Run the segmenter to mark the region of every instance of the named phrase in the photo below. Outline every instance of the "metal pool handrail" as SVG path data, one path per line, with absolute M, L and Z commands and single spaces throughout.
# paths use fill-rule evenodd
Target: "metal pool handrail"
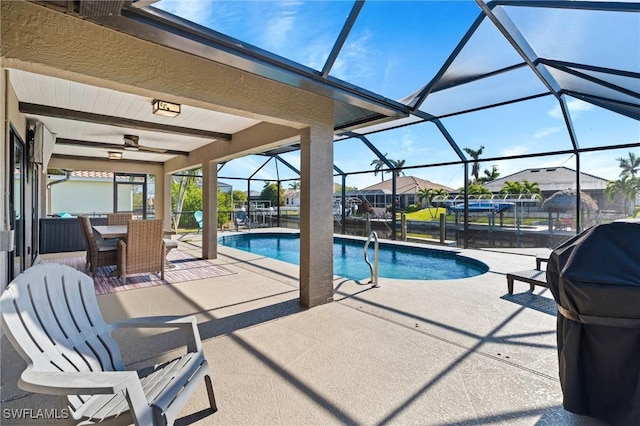
M 369 236 L 367 241 L 364 246 L 364 260 L 368 265 L 371 272 L 371 276 L 370 283 L 374 283 L 374 287 L 379 287 L 378 280 L 379 251 L 379 245 L 377 233 L 374 231 L 372 231 Z M 374 241 L 374 261 L 373 266 L 368 257 L 368 248 L 373 237 Z

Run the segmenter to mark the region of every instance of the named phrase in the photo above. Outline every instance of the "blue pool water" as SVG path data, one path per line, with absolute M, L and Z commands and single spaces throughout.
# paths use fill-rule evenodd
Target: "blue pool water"
M 380 243 L 379 248 L 379 277 L 419 280 L 440 280 L 464 278 L 479 275 L 488 271 L 488 266 L 479 261 L 458 255 L 454 252 L 418 247 L 409 247 Z M 222 245 L 295 264 L 299 264 L 299 234 L 265 233 L 249 233 L 222 237 L 218 240 Z M 369 279 L 371 270 L 364 261 L 364 241 L 334 237 L 334 275 L 360 280 Z M 368 258 L 373 262 L 373 243 L 370 243 Z

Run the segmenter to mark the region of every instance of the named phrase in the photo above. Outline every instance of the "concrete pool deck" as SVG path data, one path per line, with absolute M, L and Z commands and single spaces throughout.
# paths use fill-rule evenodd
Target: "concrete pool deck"
M 334 278 L 334 302 L 306 310 L 298 304 L 298 266 L 220 246 L 217 263 L 233 271 L 232 275 L 102 295 L 97 298 L 108 322 L 135 316 L 162 315 L 197 315 L 206 356 L 211 366 L 219 411 L 211 415 L 207 409 L 205 385 L 201 386 L 188 403 L 176 425 L 279 425 L 376 424 L 469 425 L 502 423 L 512 425 L 604 425 L 599 421 L 564 411 L 558 375 L 555 304 L 549 290 L 516 283 L 514 295 L 507 295 L 506 272 L 535 267 L 535 254 L 541 250 L 460 250 L 462 254 L 485 262 L 491 269 L 485 274 L 465 279 L 444 281 L 420 281 L 381 279 L 379 288 L 338 277 Z M 65 408 L 65 398 L 25 393 L 16 387 L 17 378 L 25 365 L 3 336 L 1 345 L 2 409 Z M 129 332 L 117 334 L 126 364 L 132 368 L 167 359 L 182 347 L 170 332 Z M 190 235 L 181 239 L 179 248 L 199 254 L 200 236 Z M 25 424 L 3 416 L 1 424 Z

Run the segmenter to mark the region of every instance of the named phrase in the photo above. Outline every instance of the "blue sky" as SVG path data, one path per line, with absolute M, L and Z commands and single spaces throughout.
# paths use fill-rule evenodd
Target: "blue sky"
M 400 99 L 418 90 L 433 78 L 480 13 L 479 7 L 472 1 L 374 1 L 366 2 L 333 68 L 331 75 L 392 99 Z M 163 0 L 154 6 L 315 69 L 321 69 L 352 6 L 352 1 L 255 1 Z M 511 8 L 507 12 L 539 55 L 631 71 L 640 73 L 640 18 L 634 14 L 575 12 L 560 10 L 526 10 Z M 482 158 L 569 149 L 571 144 L 557 100 L 549 96 L 534 100 L 447 118 L 441 120 L 461 148 L 485 148 Z M 433 124 L 426 123 L 368 136 L 381 152 L 396 160 L 404 159 L 407 166 L 456 161 L 456 156 Z M 599 108 L 571 97 L 568 102 L 580 147 L 640 142 L 640 124 L 636 121 Z M 467 87 L 455 92 L 429 97 L 422 110 L 444 112 L 458 104 L 473 108 L 477 103 L 515 94 L 535 94 L 543 86 L 527 68 L 520 75 L 507 79 L 498 77 L 474 84 L 472 97 Z M 464 74 L 471 67 L 507 65 L 520 58 L 489 21 L 485 21 L 453 64 L 451 73 Z M 346 172 L 367 170 L 375 156 L 356 139 L 334 144 L 335 164 Z M 620 174 L 616 157 L 626 157 L 629 150 L 618 152 L 594 153 L 581 156 L 581 171 L 614 180 Z M 483 169 L 496 165 L 502 177 L 530 167 L 576 166 L 572 155 L 512 161 L 487 162 L 480 164 Z M 411 174 L 455 188 L 463 183 L 462 165 L 405 171 Z M 254 172 L 264 162 L 263 158 L 248 157 L 226 164 L 222 176 L 246 176 Z M 346 184 L 362 188 L 380 181 L 380 174 L 350 176 Z M 256 177 L 275 179 L 275 167 L 265 167 Z M 282 156 L 296 167 L 300 164 L 296 153 Z M 279 167 L 281 178 L 294 177 L 285 168 Z M 638 81 L 620 82 L 637 91 Z

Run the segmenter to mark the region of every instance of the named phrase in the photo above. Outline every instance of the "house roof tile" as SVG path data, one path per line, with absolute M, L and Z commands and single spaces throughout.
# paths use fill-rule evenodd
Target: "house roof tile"
M 453 189 L 446 186 L 413 176 L 401 176 L 396 178 L 396 191 L 397 195 L 411 194 L 415 194 L 422 188 L 443 189 L 451 193 Z M 360 190 L 360 192 L 369 191 L 382 191 L 391 194 L 392 192 L 392 180 L 390 179 Z

